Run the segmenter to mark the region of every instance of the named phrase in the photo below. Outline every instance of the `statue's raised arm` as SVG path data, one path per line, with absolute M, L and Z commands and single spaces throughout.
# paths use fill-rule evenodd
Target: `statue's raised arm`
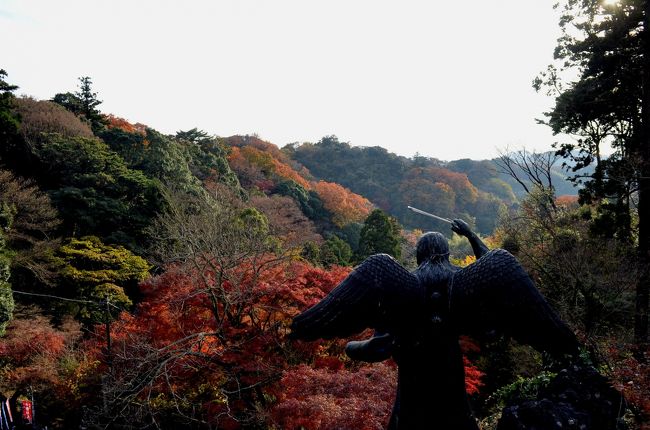
M 480 258 L 488 252 L 490 252 L 488 248 L 482 241 L 471 229 L 467 223 L 461 219 L 454 219 L 451 224 L 452 231 L 462 236 L 466 237 L 469 241 L 473 251 L 477 259 Z

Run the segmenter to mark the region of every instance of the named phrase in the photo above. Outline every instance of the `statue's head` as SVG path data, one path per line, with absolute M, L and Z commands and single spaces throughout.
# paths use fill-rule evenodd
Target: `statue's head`
M 416 257 L 418 265 L 427 260 L 435 261 L 448 260 L 449 256 L 449 247 L 447 239 L 445 236 L 438 232 L 427 232 L 420 237 L 417 243 L 416 250 Z

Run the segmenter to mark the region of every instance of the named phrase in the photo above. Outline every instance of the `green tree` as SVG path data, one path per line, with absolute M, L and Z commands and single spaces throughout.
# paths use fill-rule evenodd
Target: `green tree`
M 357 252 L 359 246 L 359 242 L 361 231 L 363 227 L 363 223 L 351 223 L 344 226 L 340 231 L 336 233 L 337 236 L 345 241 L 350 247 L 353 253 Z
M 139 133 L 134 133 L 126 131 L 116 127 L 109 127 L 99 133 L 100 137 L 111 149 L 121 156 L 130 168 L 142 170 L 143 168 L 147 147 L 146 135 Z
M 564 70 L 549 69 L 543 77 L 536 80 L 535 85 L 538 90 L 545 83 L 557 98 L 553 109 L 547 113 L 548 123 L 555 133 L 565 133 L 577 136 L 576 141 L 560 144 L 558 153 L 571 160 L 572 169 L 576 171 L 594 164 L 594 174 L 583 181 L 581 172 L 574 180 L 585 182 L 580 192 L 581 203 L 605 202 L 604 209 L 610 210 L 617 227 L 614 231 L 622 238 L 631 238 L 630 210 L 631 196 L 635 189 L 635 168 L 632 156 L 639 141 L 641 129 L 640 114 L 641 103 L 642 69 L 639 32 L 642 14 L 639 2 L 628 2 L 623 6 L 603 6 L 599 1 L 580 2 L 568 1 L 565 6 L 561 27 L 564 34 L 556 51 L 556 57 L 563 62 L 563 67 L 576 70 L 580 77 L 574 82 L 559 84 L 558 77 Z M 610 157 L 602 157 L 602 147 L 609 143 L 616 150 Z
M 176 134 L 176 138 L 181 140 L 185 140 L 192 143 L 198 144 L 208 140 L 212 140 L 208 133 L 203 130 L 198 130 L 195 126 L 195 128 L 185 131 L 179 130 Z
M 19 119 L 13 109 L 14 105 L 14 97 L 13 93 L 18 87 L 10 84 L 5 81 L 7 74 L 4 69 L 0 69 L 0 147 L 3 154 L 6 150 L 5 148 L 13 146 L 18 136 Z
M 143 132 L 129 132 L 117 127 L 108 127 L 98 135 L 116 152 L 124 159 L 130 168 L 141 170 L 148 176 L 158 179 L 164 183 L 172 184 L 177 188 L 183 188 L 188 191 L 199 192 L 202 183 L 213 182 L 224 184 L 243 195 L 237 176 L 230 168 L 227 159 L 227 150 L 218 138 L 209 136 L 204 132 L 195 129 L 185 132 L 178 132 L 176 137 L 165 136 L 152 129 L 148 128 Z
M 601 212 L 607 212 L 617 228 L 602 232 L 628 241 L 633 238 L 630 212 L 634 195 L 638 192 L 638 248 L 642 268 L 650 264 L 650 94 L 650 58 L 649 1 L 629 0 L 618 3 L 606 3 L 594 0 L 568 0 L 563 3 L 563 12 L 560 23 L 563 34 L 555 51 L 559 66 L 551 65 L 533 84 L 538 89 L 547 88 L 556 98 L 554 107 L 547 115 L 547 122 L 555 133 L 567 133 L 577 137 L 576 141 L 559 145 L 559 153 L 570 160 L 569 166 L 575 171 L 591 164 L 595 164 L 594 173 L 584 180 L 585 186 L 579 195 L 582 203 L 602 203 Z M 637 343 L 646 343 L 648 336 L 648 308 L 650 293 L 650 274 L 646 272 L 640 279 L 637 289 L 637 303 L 635 329 Z M 603 157 L 601 148 L 606 144 L 611 145 L 615 152 L 607 158 Z M 579 77 L 575 80 L 567 82 L 561 79 L 568 69 Z
M 536 285 L 552 303 L 564 319 L 590 339 L 595 339 L 610 336 L 618 341 L 628 336 L 634 304 L 634 285 L 639 273 L 633 254 L 633 248 L 615 238 L 595 237 L 589 234 L 590 220 L 596 209 L 586 206 L 559 204 L 554 208 L 549 205 L 551 190 L 538 188 L 533 189 L 523 200 L 518 210 L 504 215 L 495 236 L 500 242 L 499 247 L 510 248 L 536 281 Z
M 204 183 L 211 181 L 224 184 L 243 195 L 243 191 L 236 175 L 229 166 L 227 158 L 228 152 L 221 139 L 208 136 L 206 132 L 193 129 L 186 132 L 177 132 L 175 141 L 179 144 L 183 151 L 190 170 L 194 176 Z
M 105 143 L 95 138 L 63 138 L 53 134 L 47 143 L 31 148 L 40 168 L 35 173 L 35 177 L 44 189 L 49 193 L 63 220 L 63 230 L 65 235 L 72 236 L 97 235 L 109 242 L 122 244 L 134 249 L 138 249 L 147 243 L 144 231 L 160 208 L 162 201 L 157 182 L 146 177 L 142 172 L 128 168 L 121 157 L 109 149 Z
M 307 241 L 303 246 L 301 253 L 301 257 L 313 264 L 316 265 L 320 264 L 321 260 L 321 254 L 320 256 L 321 249 L 317 243 L 313 241 Z
M 202 192 L 202 188 L 200 183 L 190 170 L 187 159 L 181 146 L 176 142 L 152 129 L 147 128 L 145 137 L 147 142 L 145 156 L 143 157 L 141 169 L 147 176 L 155 178 L 159 180 L 164 184 L 172 186 L 177 189 L 196 194 Z
M 401 228 L 394 217 L 389 217 L 386 213 L 379 209 L 374 209 L 367 218 L 361 231 L 359 241 L 359 247 L 357 255 L 357 260 L 362 260 L 373 254 L 381 253 L 385 253 L 390 255 L 397 259 L 401 258 L 401 241 L 400 234 Z
M 53 102 L 60 105 L 69 111 L 77 115 L 81 115 L 83 111 L 82 103 L 78 96 L 70 92 L 64 93 L 58 93 L 50 100 Z
M 86 119 L 95 133 L 100 131 L 105 127 L 105 122 L 100 112 L 97 107 L 103 102 L 97 98 L 97 93 L 92 90 L 92 79 L 87 76 L 83 77 L 79 77 L 78 91 L 74 93 L 58 93 L 52 99 L 52 101 L 63 106 L 70 111 Z
M 324 266 L 328 267 L 334 264 L 339 265 L 349 265 L 352 255 L 351 247 L 343 240 L 338 237 L 333 235 L 324 242 L 320 249 L 319 257 L 321 262 Z
M 102 103 L 97 97 L 97 93 L 92 91 L 92 81 L 90 77 L 87 76 L 78 78 L 80 82 L 79 89 L 75 94 L 81 102 L 82 107 L 84 115 L 89 119 L 98 114 L 97 106 Z
M 61 294 L 72 298 L 97 302 L 107 299 L 115 306 L 112 310 L 128 308 L 132 303 L 131 298 L 137 294 L 137 284 L 148 277 L 150 266 L 145 260 L 123 247 L 106 245 L 98 237 L 87 236 L 79 239 L 71 238 L 52 254 L 51 263 L 59 275 L 59 288 L 62 289 Z M 103 310 L 93 306 L 79 305 L 76 310 L 79 317 L 86 322 L 101 322 L 103 317 Z

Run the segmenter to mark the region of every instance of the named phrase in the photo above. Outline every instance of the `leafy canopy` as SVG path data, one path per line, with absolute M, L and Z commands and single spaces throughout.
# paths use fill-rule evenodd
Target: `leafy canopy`
M 361 231 L 359 242 L 359 246 L 357 259 L 362 260 L 373 254 L 381 253 L 385 253 L 390 255 L 397 259 L 401 258 L 401 243 L 400 232 L 401 228 L 394 217 L 389 217 L 386 213 L 379 209 L 375 209 L 367 218 Z
M 137 285 L 148 277 L 150 266 L 145 260 L 123 247 L 106 245 L 99 238 L 92 236 L 87 236 L 79 239 L 71 238 L 52 254 L 51 261 L 56 268 L 60 278 L 60 284 L 66 289 L 63 293 L 70 297 L 98 302 L 109 299 L 112 304 L 123 309 L 128 308 L 132 303 L 126 292 L 133 294 L 137 289 Z M 83 305 L 79 310 L 81 318 L 88 322 L 97 322 L 102 321 L 103 311 L 96 307 Z

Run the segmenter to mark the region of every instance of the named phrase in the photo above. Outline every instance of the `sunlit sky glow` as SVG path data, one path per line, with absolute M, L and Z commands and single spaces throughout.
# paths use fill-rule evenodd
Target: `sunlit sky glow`
M 534 0 L 465 1 L 461 2 L 358 0 L 110 0 L 0 0 L 0 67 L 8 71 L 8 82 L 20 85 L 19 93 L 46 100 L 58 92 L 75 91 L 78 76 L 91 76 L 102 103 L 100 109 L 168 133 L 196 127 L 221 136 L 257 133 L 260 137 L 281 146 L 290 142 L 317 141 L 323 136 L 333 134 L 354 145 L 383 147 L 403 155 L 420 154 L 449 160 L 461 158 L 488 159 L 505 147 L 547 150 L 556 139 L 547 128 L 534 122 L 553 104 L 550 98 L 533 92 L 531 81 L 550 61 L 559 32 L 552 2 Z

